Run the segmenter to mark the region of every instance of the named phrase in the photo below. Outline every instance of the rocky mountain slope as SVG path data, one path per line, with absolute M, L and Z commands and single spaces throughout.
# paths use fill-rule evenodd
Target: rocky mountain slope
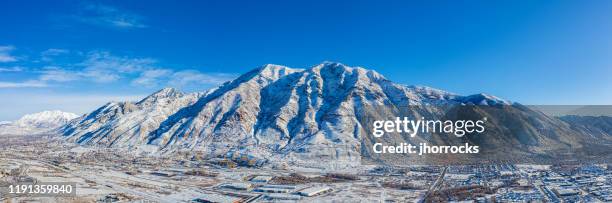
M 571 128 L 584 134 L 590 136 L 594 139 L 608 141 L 612 141 L 612 117 L 608 116 L 585 116 L 567 115 L 558 118 L 569 124 Z
M 94 143 L 107 146 L 126 147 L 138 146 L 147 144 L 148 134 L 159 127 L 162 122 L 182 108 L 192 104 L 203 94 L 201 93 L 185 94 L 173 88 L 165 88 L 149 96 L 138 102 L 111 102 L 61 128 L 60 131 L 66 135 L 70 141 L 81 143 Z

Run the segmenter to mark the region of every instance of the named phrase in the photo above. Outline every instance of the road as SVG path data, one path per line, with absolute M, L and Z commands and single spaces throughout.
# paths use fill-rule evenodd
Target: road
M 421 202 L 425 202 L 431 193 L 439 189 L 439 188 L 442 184 L 443 183 L 445 174 L 449 167 L 449 166 L 445 167 L 444 167 L 440 174 L 440 175 L 436 180 L 430 187 L 424 197 Z

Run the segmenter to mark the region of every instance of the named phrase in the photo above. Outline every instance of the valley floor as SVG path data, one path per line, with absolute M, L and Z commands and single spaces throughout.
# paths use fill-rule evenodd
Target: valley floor
M 347 172 L 337 171 L 332 172 L 306 168 L 293 168 L 247 167 L 225 159 L 201 160 L 187 154 L 168 157 L 144 156 L 103 148 L 85 148 L 45 136 L 7 136 L 0 145 L 0 186 L 4 187 L 25 180 L 33 180 L 39 183 L 67 182 L 76 184 L 76 195 L 68 197 L 36 197 L 24 195 L 17 196 L 0 193 L 0 201 L 23 202 L 33 201 L 44 202 L 138 202 L 142 201 L 161 202 L 274 202 L 281 201 L 330 202 L 439 202 L 471 200 L 479 202 L 534 201 L 565 202 L 585 201 L 589 202 L 612 201 L 612 173 L 607 165 L 556 166 L 500 164 L 475 166 L 419 166 L 399 168 L 395 167 L 362 167 Z

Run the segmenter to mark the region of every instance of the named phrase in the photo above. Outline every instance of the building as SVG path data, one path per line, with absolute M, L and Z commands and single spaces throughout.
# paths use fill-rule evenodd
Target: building
M 172 177 L 176 175 L 176 174 L 168 172 L 151 172 L 150 174 L 155 176 L 168 177 Z
M 567 188 L 560 188 L 555 190 L 556 194 L 560 196 L 570 196 L 577 195 L 581 194 L 576 190 Z
M 230 189 L 237 190 L 241 190 L 248 191 L 252 190 L 253 185 L 246 183 L 228 183 L 220 186 L 220 187 Z
M 290 193 L 295 190 L 295 188 L 294 186 L 276 185 L 265 185 L 255 189 L 256 192 L 273 193 Z
M 252 182 L 263 183 L 267 183 L 271 180 L 272 180 L 273 177 L 271 176 L 264 175 L 261 175 L 253 177 L 250 181 Z
M 309 197 L 324 194 L 332 191 L 333 190 L 329 187 L 325 186 L 321 187 L 315 187 L 317 186 L 313 187 L 305 188 L 297 193 L 303 196 L 307 196 Z
M 207 203 L 217 202 L 222 203 L 237 203 L 242 201 L 242 198 L 218 194 L 206 194 L 202 196 L 193 200 L 192 202 Z
M 264 198 L 267 200 L 282 200 L 297 201 L 302 199 L 302 196 L 290 194 L 266 194 Z

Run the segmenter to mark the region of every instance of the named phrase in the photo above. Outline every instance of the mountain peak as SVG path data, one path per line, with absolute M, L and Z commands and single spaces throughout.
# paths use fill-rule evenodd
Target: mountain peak
M 57 116 L 74 117 L 78 117 L 78 115 L 71 113 L 65 112 L 58 110 L 51 110 L 49 111 L 44 111 L 36 113 L 30 114 L 28 114 L 22 117 L 20 120 L 25 118 L 42 117 L 52 117 Z
M 470 103 L 480 105 L 510 105 L 513 103 L 495 96 L 484 93 L 479 93 L 481 94 L 476 94 L 463 97 L 462 101 L 466 103 Z
M 66 124 L 70 121 L 79 117 L 78 115 L 71 113 L 64 112 L 57 110 L 53 111 L 46 111 L 25 115 L 18 120 L 14 122 L 0 122 L 0 135 L 10 134 L 15 135 L 25 135 L 32 134 L 43 133 Z
M 64 112 L 57 110 L 52 111 L 44 111 L 38 113 L 28 114 L 22 117 L 18 120 L 13 123 L 13 124 L 21 126 L 26 126 L 47 127 L 52 127 L 50 126 L 56 127 L 60 124 L 64 124 L 73 119 L 74 119 L 80 116 L 72 113 Z
M 293 69 L 285 66 L 273 64 L 267 64 L 257 69 L 259 73 L 260 76 L 273 79 L 276 79 L 289 74 L 296 72 L 303 71 L 302 69 Z
M 456 94 L 452 93 L 446 91 L 431 87 L 427 86 L 419 85 L 410 85 L 406 87 L 414 90 L 418 92 L 430 94 L 437 94 L 450 95 L 454 95 Z
M 148 96 L 139 102 L 137 103 L 141 104 L 142 103 L 155 101 L 159 99 L 166 98 L 177 98 L 183 96 L 184 94 L 180 91 L 174 88 L 166 87 Z
M 317 69 L 328 68 L 341 70 L 345 70 L 349 71 L 353 69 L 353 67 L 351 67 L 339 62 L 325 61 L 311 68 L 311 69 Z
M 340 73 L 348 73 L 361 75 L 361 76 L 376 80 L 386 80 L 386 78 L 381 74 L 373 70 L 367 69 L 363 67 L 358 66 L 352 67 L 339 62 L 325 61 L 321 63 L 312 67 L 310 70 L 314 72 L 318 72 L 320 73 L 323 69 L 327 72 Z
M 169 95 L 178 94 L 182 94 L 182 92 L 174 88 L 170 87 L 166 87 L 154 93 L 153 95 Z

